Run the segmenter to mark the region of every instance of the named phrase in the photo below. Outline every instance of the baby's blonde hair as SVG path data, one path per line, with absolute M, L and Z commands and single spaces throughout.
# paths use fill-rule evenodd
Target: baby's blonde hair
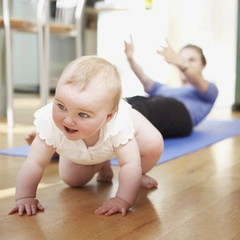
M 94 83 L 93 90 L 96 86 L 96 92 L 102 86 L 106 91 L 106 96 L 102 96 L 108 100 L 112 100 L 113 108 L 117 112 L 119 102 L 122 96 L 122 87 L 120 75 L 116 67 L 112 64 L 106 60 L 94 55 L 90 56 L 84 56 L 77 59 L 68 64 L 65 68 L 59 80 L 59 84 L 75 84 L 81 87 L 81 90 L 83 90 L 90 84 Z

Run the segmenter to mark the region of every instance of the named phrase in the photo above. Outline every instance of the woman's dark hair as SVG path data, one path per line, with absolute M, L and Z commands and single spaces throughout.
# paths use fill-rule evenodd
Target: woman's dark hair
M 204 53 L 203 55 L 203 51 L 202 48 L 199 47 L 195 45 L 191 44 L 189 44 L 185 45 L 185 46 L 181 48 L 180 52 L 184 50 L 185 49 L 190 48 L 195 49 L 198 53 L 199 51 L 199 53 L 201 56 L 202 63 L 204 67 L 205 67 L 207 63 Z

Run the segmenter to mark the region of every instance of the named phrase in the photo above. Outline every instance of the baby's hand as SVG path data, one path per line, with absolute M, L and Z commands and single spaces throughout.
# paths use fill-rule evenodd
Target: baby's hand
M 115 213 L 119 213 L 118 212 L 122 213 L 122 216 L 125 216 L 127 212 L 130 207 L 130 204 L 122 199 L 117 197 L 113 197 L 115 198 L 111 198 L 107 201 L 103 203 L 101 207 L 100 207 L 94 212 L 99 215 L 103 215 L 109 216 Z
M 26 212 L 28 216 L 35 215 L 37 215 L 36 214 L 38 210 L 43 211 L 44 211 L 44 209 L 37 199 L 33 198 L 26 198 L 24 199 L 20 199 L 16 201 L 16 206 L 8 213 L 10 214 L 14 214 L 12 213 L 18 212 L 19 214 L 19 216 L 21 216 Z

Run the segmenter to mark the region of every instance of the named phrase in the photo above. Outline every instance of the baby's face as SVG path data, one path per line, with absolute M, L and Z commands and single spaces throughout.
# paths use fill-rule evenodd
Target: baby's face
M 106 94 L 106 90 L 99 88 L 97 92 L 95 88 L 94 92 L 91 87 L 81 90 L 77 85 L 71 84 L 63 84 L 57 87 L 53 107 L 53 119 L 56 125 L 64 134 L 68 139 L 74 141 L 82 139 L 86 142 L 91 143 L 94 145 L 98 139 L 99 135 L 99 131 L 104 124 L 112 118 L 111 101 L 107 101 Z

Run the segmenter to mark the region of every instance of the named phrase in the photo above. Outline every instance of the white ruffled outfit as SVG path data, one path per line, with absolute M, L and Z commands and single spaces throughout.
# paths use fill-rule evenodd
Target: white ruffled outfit
M 91 165 L 100 163 L 115 157 L 114 148 L 122 144 L 126 144 L 128 141 L 134 137 L 135 130 L 130 116 L 130 110 L 131 106 L 125 100 L 121 100 L 119 105 L 119 109 L 112 119 L 103 126 L 100 130 L 100 136 L 98 142 L 94 146 L 88 147 L 85 144 L 83 140 L 72 141 L 67 139 L 64 134 L 54 123 L 52 117 L 52 109 L 53 103 L 50 103 L 35 112 L 34 117 L 35 117 L 34 124 L 36 126 L 36 130 L 39 135 L 41 139 L 45 140 L 46 144 L 54 147 L 59 155 L 67 159 L 79 164 Z

